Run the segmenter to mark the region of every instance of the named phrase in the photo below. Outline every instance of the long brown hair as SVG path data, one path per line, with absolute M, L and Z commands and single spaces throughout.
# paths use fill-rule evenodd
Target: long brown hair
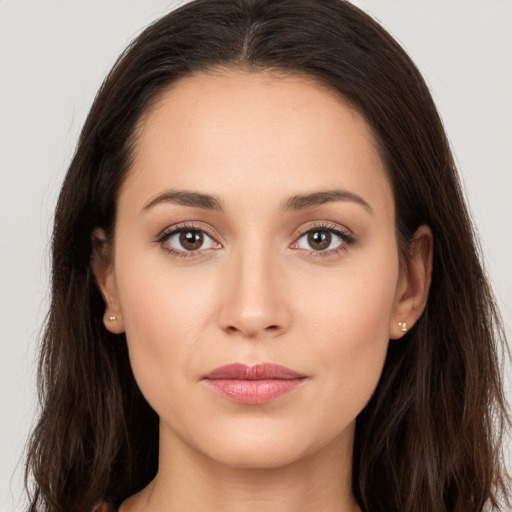
M 362 509 L 371 512 L 474 512 L 507 506 L 508 480 L 502 458 L 501 437 L 510 423 L 500 375 L 499 356 L 506 346 L 500 319 L 480 261 L 479 252 L 443 127 L 426 85 L 410 58 L 385 30 L 364 13 L 344 0 L 196 0 L 166 15 L 143 32 L 120 57 L 100 89 L 85 124 L 58 200 L 53 234 L 51 306 L 41 347 L 39 382 L 42 411 L 28 448 L 27 473 L 31 511 L 89 511 L 101 499 L 116 505 L 146 485 L 156 474 L 158 462 L 158 419 L 141 394 L 131 372 L 124 335 L 113 335 L 103 328 L 104 303 L 91 274 L 92 232 L 98 225 L 111 234 L 115 221 L 116 195 L 130 165 L 136 123 L 160 93 L 181 77 L 221 67 L 277 71 L 309 77 L 340 94 L 363 115 L 373 130 L 394 191 L 398 242 L 402 256 L 406 258 L 409 239 L 421 224 L 429 225 L 434 235 L 433 277 L 427 308 L 417 325 L 402 340 L 390 342 L 382 378 L 369 403 L 357 418 L 353 468 L 353 491 Z

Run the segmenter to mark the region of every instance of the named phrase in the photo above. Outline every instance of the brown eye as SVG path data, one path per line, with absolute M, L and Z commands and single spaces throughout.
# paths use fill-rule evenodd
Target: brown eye
M 200 231 L 193 231 L 190 230 L 186 231 L 182 231 L 179 237 L 179 241 L 182 247 L 187 250 L 192 251 L 200 249 L 204 241 L 204 234 Z
M 331 242 L 332 236 L 330 232 L 317 230 L 318 231 L 313 231 L 308 233 L 307 239 L 309 244 L 312 249 L 317 250 L 324 250 L 328 248 Z
M 203 230 L 181 227 L 167 234 L 163 235 L 159 241 L 163 248 L 176 255 L 193 255 L 197 252 L 202 252 L 208 249 L 216 249 L 222 247 L 216 241 Z
M 343 231 L 337 227 L 325 227 L 321 226 L 305 232 L 299 237 L 295 243 L 295 248 L 307 250 L 312 253 L 321 253 L 330 254 L 335 252 L 339 249 L 345 248 L 345 246 L 351 245 L 354 241 L 353 236 L 348 232 Z

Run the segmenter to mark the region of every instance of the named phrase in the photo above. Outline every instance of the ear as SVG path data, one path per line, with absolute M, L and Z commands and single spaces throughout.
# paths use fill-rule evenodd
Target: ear
M 395 302 L 390 327 L 390 339 L 399 339 L 418 321 L 426 306 L 431 280 L 433 252 L 433 237 L 430 228 L 423 224 L 415 233 L 409 246 L 408 257 L 402 268 L 395 297 Z
M 106 329 L 113 333 L 118 334 L 124 332 L 124 324 L 118 297 L 112 251 L 112 247 L 103 229 L 97 227 L 91 235 L 92 247 L 91 268 L 94 275 L 96 283 L 104 299 L 106 308 L 104 313 L 103 320 Z

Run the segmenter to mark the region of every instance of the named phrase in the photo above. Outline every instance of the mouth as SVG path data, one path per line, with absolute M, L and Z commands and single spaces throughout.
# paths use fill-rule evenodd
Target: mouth
M 248 365 L 240 363 L 236 363 L 218 367 L 203 377 L 203 381 L 210 390 L 230 400 L 247 405 L 259 405 L 275 400 L 296 390 L 307 380 L 306 376 L 283 366 L 270 363 L 260 363 L 253 365 Z

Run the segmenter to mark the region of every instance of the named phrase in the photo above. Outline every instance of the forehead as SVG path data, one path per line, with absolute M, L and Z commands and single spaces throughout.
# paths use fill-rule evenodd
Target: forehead
M 323 188 L 343 187 L 357 193 L 363 192 L 379 203 L 393 202 L 383 163 L 370 128 L 362 116 L 337 94 L 307 78 L 288 75 L 237 71 L 224 71 L 216 73 L 201 73 L 182 79 L 161 94 L 139 123 L 136 134 L 133 163 L 120 195 L 133 185 L 139 196 L 150 196 L 165 187 L 208 190 L 222 196 L 240 197 L 242 190 L 246 199 L 258 200 L 262 195 L 267 202 L 274 197 L 280 201 L 283 195 Z

